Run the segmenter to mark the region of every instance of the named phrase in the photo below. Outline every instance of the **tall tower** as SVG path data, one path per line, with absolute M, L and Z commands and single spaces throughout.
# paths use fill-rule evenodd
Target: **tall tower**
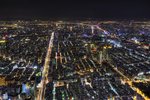
M 56 84 L 57 83 L 53 82 L 53 92 L 52 90 L 53 96 L 53 100 L 56 100 L 56 96 L 55 98 L 56 92 Z
M 91 26 L 91 29 L 93 35 L 94 33 L 94 26 Z

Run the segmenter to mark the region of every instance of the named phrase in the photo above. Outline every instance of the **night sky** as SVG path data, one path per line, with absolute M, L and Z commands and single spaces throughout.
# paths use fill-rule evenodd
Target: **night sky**
M 85 19 L 89 18 L 94 19 L 142 19 L 147 18 L 145 19 L 150 19 L 150 4 L 148 1 L 140 0 L 123 0 L 125 1 L 119 0 L 101 0 L 97 1 L 91 0 L 92 1 L 84 0 L 54 0 L 56 1 L 48 0 L 3 0 L 4 1 L 0 1 L 0 19 L 52 19 Z

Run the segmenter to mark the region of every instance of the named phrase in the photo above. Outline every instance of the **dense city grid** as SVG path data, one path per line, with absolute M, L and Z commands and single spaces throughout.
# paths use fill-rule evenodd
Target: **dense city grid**
M 150 100 L 150 22 L 130 21 L 71 21 L 73 22 L 65 21 L 36 21 L 1 21 L 0 24 L 0 100 Z

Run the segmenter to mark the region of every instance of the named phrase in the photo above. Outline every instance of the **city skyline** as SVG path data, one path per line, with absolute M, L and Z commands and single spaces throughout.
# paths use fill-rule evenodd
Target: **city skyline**
M 150 7 L 148 1 L 134 0 L 114 0 L 110 1 L 106 0 L 93 1 L 85 0 L 80 1 L 78 0 L 74 1 L 70 0 L 57 1 L 45 0 L 4 0 L 0 2 L 0 100 L 150 100 L 150 12 Z

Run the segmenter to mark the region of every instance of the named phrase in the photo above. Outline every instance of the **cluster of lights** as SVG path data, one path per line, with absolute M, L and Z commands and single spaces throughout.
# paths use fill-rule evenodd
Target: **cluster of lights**
M 105 46 L 102 48 L 107 49 L 107 48 L 110 49 L 112 48 L 112 46 Z
M 0 43 L 6 43 L 6 40 L 0 40 Z

